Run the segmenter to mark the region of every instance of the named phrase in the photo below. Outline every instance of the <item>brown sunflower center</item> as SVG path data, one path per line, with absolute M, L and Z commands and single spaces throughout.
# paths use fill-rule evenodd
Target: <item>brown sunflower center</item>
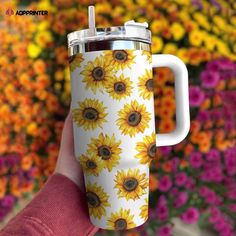
M 156 143 L 154 142 L 150 144 L 147 151 L 148 152 L 148 156 L 151 158 L 154 158 L 156 153 Z
M 105 76 L 104 69 L 101 67 L 95 67 L 92 72 L 92 77 L 93 77 L 95 81 L 99 81 L 103 80 Z
M 95 162 L 91 160 L 87 160 L 86 163 L 87 168 L 91 169 L 95 169 L 97 166 Z
M 94 108 L 90 107 L 86 108 L 83 110 L 83 117 L 88 120 L 93 121 L 97 120 L 99 116 L 99 112 Z
M 101 202 L 98 196 L 96 196 L 98 195 L 92 192 L 87 192 L 86 195 L 87 200 L 89 207 L 98 207 L 101 203 Z
M 121 218 L 120 218 L 116 220 L 115 223 L 115 229 L 118 230 L 125 230 L 127 227 L 127 223 L 125 219 Z
M 126 188 L 124 189 L 130 192 L 135 190 L 137 188 L 138 184 L 138 183 L 137 179 L 136 179 L 132 177 L 129 177 L 125 179 L 123 183 L 123 187 Z
M 125 92 L 126 91 L 126 87 L 125 83 L 121 82 L 118 82 L 114 83 L 114 91 L 119 94 L 121 94 Z
M 130 126 L 136 126 L 140 123 L 141 119 L 141 117 L 142 117 L 140 113 L 136 111 L 132 111 L 128 116 L 128 117 L 127 121 Z
M 107 160 L 110 159 L 110 158 L 112 154 L 111 148 L 109 146 L 103 145 L 99 147 L 98 150 L 98 155 L 102 157 L 103 160 Z
M 116 60 L 120 62 L 123 62 L 127 60 L 128 59 L 128 55 L 126 51 L 122 50 L 117 50 L 113 52 L 113 55 L 115 59 Z
M 145 84 L 146 87 L 148 91 L 153 91 L 154 89 L 154 84 L 153 79 L 148 79 Z

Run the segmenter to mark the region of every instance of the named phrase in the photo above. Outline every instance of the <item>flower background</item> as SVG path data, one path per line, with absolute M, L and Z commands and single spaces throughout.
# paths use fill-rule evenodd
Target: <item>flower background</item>
M 186 63 L 189 72 L 191 117 L 191 129 L 187 138 L 179 144 L 172 147 L 159 148 L 155 159 L 152 163 L 150 181 L 150 212 L 148 222 L 137 229 L 121 233 L 126 236 L 151 235 L 167 236 L 172 235 L 173 219 L 177 217 L 187 224 L 197 223 L 202 227 L 210 227 L 216 235 L 229 236 L 236 234 L 235 220 L 236 216 L 236 128 L 236 63 L 236 4 L 234 0 L 168 0 L 113 0 L 109 1 L 99 0 L 41 0 L 37 2 L 22 0 L 24 1 L 1 1 L 0 28 L 0 171 L 0 220 L 4 220 L 7 215 L 19 201 L 38 191 L 52 172 L 56 163 L 63 122 L 68 110 L 70 99 L 70 84 L 66 34 L 75 30 L 87 28 L 87 5 L 95 4 L 97 26 L 104 27 L 114 25 L 123 25 L 125 21 L 132 19 L 139 22 L 148 22 L 153 35 L 152 53 L 167 53 L 176 55 Z M 157 131 L 168 132 L 175 128 L 175 104 L 173 84 L 174 80 L 171 71 L 166 68 L 155 69 L 155 103 Z M 14 9 L 49 10 L 49 16 L 28 16 L 6 15 L 5 11 L 10 8 Z M 112 232 L 100 231 L 100 235 L 112 235 Z

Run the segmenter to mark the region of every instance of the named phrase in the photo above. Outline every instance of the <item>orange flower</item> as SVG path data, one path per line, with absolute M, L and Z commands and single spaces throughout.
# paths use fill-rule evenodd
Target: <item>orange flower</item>
M 172 165 L 170 161 L 163 163 L 162 166 L 163 171 L 166 171 L 164 172 L 170 173 L 172 170 Z
M 0 185 L 0 198 L 3 198 L 5 196 L 6 190 L 6 186 L 4 185 Z
M 209 140 L 205 140 L 205 141 L 200 142 L 199 146 L 199 150 L 203 153 L 206 153 L 210 150 L 211 146 L 211 142 Z
M 175 126 L 175 122 L 171 119 L 165 119 L 160 121 L 160 125 L 159 128 L 161 133 L 170 132 L 174 130 Z
M 188 161 L 184 160 L 180 160 L 180 167 L 183 169 L 188 167 L 189 165 Z
M 26 171 L 30 169 L 32 165 L 32 157 L 29 155 L 25 156 L 21 159 L 21 168 Z
M 199 132 L 199 131 L 201 127 L 201 125 L 199 121 L 195 120 L 193 120 L 192 122 L 191 120 L 190 127 L 190 132 L 195 133 Z
M 190 152 L 191 154 L 194 150 L 194 146 L 190 143 L 189 143 L 185 146 L 184 151 L 185 155 L 188 155 L 186 156 L 190 155 Z
M 126 236 L 140 236 L 140 233 L 136 232 L 129 232 L 124 235 Z
M 172 109 L 167 108 L 169 107 L 161 106 L 158 111 L 159 116 L 164 119 L 167 118 L 171 118 L 175 115 L 175 111 L 176 110 Z
M 36 74 L 41 74 L 45 73 L 46 69 L 46 65 L 44 61 L 41 59 L 39 59 L 35 61 L 33 65 L 33 68 Z
M 154 174 L 151 173 L 149 177 L 149 187 L 150 191 L 155 191 L 158 187 L 158 183 L 159 183 L 157 179 Z
M 200 108 L 202 110 L 207 110 L 209 108 L 211 104 L 211 100 L 209 98 L 207 99 L 206 99 L 201 103 Z
M 26 130 L 28 134 L 33 136 L 37 136 L 38 132 L 38 126 L 36 122 L 31 122 L 28 126 Z

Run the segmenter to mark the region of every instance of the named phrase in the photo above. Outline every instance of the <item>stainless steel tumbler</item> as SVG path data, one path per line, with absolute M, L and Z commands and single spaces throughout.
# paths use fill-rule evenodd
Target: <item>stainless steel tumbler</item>
M 156 147 L 175 144 L 184 139 L 189 130 L 188 74 L 184 63 L 176 57 L 171 55 L 151 55 L 151 33 L 147 28 L 147 24 L 130 21 L 123 26 L 104 28 L 91 27 L 87 29 L 73 32 L 68 35 L 69 53 L 72 94 L 72 108 L 75 154 L 83 169 L 85 181 L 87 201 L 91 222 L 102 229 L 121 230 L 134 228 L 144 223 L 148 217 L 149 169 L 150 163 L 156 152 Z M 176 115 L 176 128 L 173 132 L 166 134 L 156 134 L 155 129 L 152 67 L 170 67 L 175 75 Z

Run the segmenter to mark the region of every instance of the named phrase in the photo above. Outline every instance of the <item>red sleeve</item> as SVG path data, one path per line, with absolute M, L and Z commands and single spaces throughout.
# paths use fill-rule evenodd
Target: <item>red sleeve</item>
M 58 173 L 51 176 L 45 184 L 43 188 L 39 191 L 32 201 L 8 223 L 0 232 L 0 236 L 22 236 L 20 235 L 29 236 L 77 236 L 94 235 L 98 229 L 90 223 L 85 196 L 80 190 L 76 184 L 68 178 L 61 174 Z

